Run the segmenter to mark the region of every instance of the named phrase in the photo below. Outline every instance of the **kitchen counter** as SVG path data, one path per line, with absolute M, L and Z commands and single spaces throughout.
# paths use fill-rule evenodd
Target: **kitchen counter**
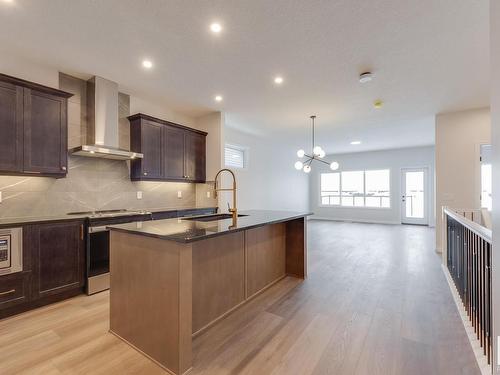
M 235 224 L 231 218 L 209 222 L 183 219 L 171 219 L 110 226 L 110 332 L 144 354 L 170 373 L 183 375 L 193 366 L 192 337 L 199 335 L 236 309 L 286 277 L 307 278 L 307 249 L 306 230 L 308 213 L 277 211 L 254 211 L 243 211 Z
M 205 222 L 182 218 L 178 218 L 143 222 L 139 222 L 108 226 L 112 230 L 126 232 L 178 242 L 187 243 L 198 241 L 218 236 L 223 235 L 229 232 L 235 232 L 266 225 L 278 223 L 300 218 L 312 215 L 312 213 L 305 213 L 282 211 L 253 210 L 240 212 L 235 226 L 233 225 L 232 218 Z
M 4 228 L 17 226 L 21 226 L 27 224 L 39 224 L 51 222 L 69 221 L 86 219 L 90 216 L 87 214 L 76 215 L 60 214 L 61 215 L 45 216 L 37 216 L 15 217 L 0 218 L 0 228 Z M 177 213 L 181 213 L 185 211 L 192 211 L 199 210 L 214 209 L 214 207 L 191 208 L 160 208 L 148 209 L 142 210 L 147 212 L 156 213 L 168 212 Z

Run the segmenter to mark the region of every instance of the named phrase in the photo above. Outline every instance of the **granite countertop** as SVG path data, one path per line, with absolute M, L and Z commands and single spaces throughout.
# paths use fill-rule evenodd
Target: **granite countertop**
M 239 215 L 246 215 L 238 218 L 236 227 L 232 227 L 232 218 L 212 221 L 198 221 L 179 218 L 122 224 L 108 226 L 112 230 L 125 232 L 158 238 L 183 243 L 188 243 L 226 234 L 232 232 L 244 230 L 269 224 L 283 222 L 312 215 L 312 213 L 306 212 L 276 211 L 256 210 L 239 212 Z
M 4 228 L 9 227 L 18 226 L 26 224 L 43 223 L 61 221 L 83 220 L 90 216 L 87 214 L 76 215 L 60 214 L 61 215 L 47 216 L 11 217 L 4 218 L 0 218 L 0 228 Z M 166 212 L 179 212 L 193 210 L 198 210 L 211 209 L 216 207 L 190 207 L 185 208 L 157 208 L 140 210 L 153 213 Z

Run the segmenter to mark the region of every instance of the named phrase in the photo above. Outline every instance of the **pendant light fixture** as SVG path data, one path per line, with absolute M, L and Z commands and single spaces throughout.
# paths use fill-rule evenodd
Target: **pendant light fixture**
M 317 161 L 329 165 L 331 170 L 338 170 L 339 166 L 338 162 L 334 161 L 330 163 L 324 160 L 322 160 L 325 156 L 325 151 L 319 146 L 315 144 L 315 121 L 316 115 L 310 116 L 312 123 L 312 150 L 311 154 L 306 154 L 303 149 L 297 150 L 297 157 L 306 159 L 303 161 L 297 161 L 295 164 L 295 168 L 298 170 L 302 170 L 306 173 L 309 173 L 311 170 L 311 165 L 313 161 Z

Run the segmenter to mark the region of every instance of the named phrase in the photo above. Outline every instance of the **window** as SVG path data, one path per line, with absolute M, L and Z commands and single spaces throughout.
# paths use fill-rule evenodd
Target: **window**
M 340 173 L 322 173 L 321 176 L 321 203 L 325 205 L 340 205 Z
M 231 145 L 225 144 L 225 166 L 229 168 L 237 168 L 242 169 L 247 167 L 248 149 L 240 146 Z
M 342 188 L 341 191 L 341 206 L 364 206 L 364 180 L 363 171 L 350 171 L 348 172 L 341 172 L 341 184 Z
M 390 173 L 387 169 L 385 170 L 375 170 L 365 171 L 365 205 L 368 207 L 379 207 L 390 208 Z
M 322 205 L 339 205 L 347 207 L 361 207 L 390 208 L 390 172 L 387 168 L 383 170 L 349 171 L 330 173 L 322 173 L 320 177 L 320 199 Z

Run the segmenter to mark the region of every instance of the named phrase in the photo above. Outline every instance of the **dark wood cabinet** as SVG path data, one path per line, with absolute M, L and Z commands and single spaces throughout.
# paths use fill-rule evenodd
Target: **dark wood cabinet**
M 139 179 L 149 180 L 152 179 L 159 179 L 162 175 L 162 152 L 161 148 L 162 140 L 162 126 L 149 121 L 144 121 L 131 128 L 131 149 L 144 155 L 145 156 L 141 159 L 134 160 L 131 165 L 132 171 L 132 175 Z
M 185 139 L 184 160 L 185 168 L 184 168 L 187 179 L 198 181 L 206 181 L 206 141 L 205 136 L 191 132 L 185 132 Z
M 163 129 L 163 147 L 164 175 L 165 179 L 176 180 L 182 180 L 186 179 L 184 171 L 184 160 L 185 138 L 185 130 L 166 125 Z
M 23 152 L 22 146 L 23 136 L 23 88 L 4 82 L 0 82 L 0 171 L 19 173 L 22 172 Z
M 65 175 L 67 171 L 67 100 L 58 96 L 53 95 L 25 88 L 24 99 L 24 173 L 61 174 Z
M 12 315 L 74 296 L 84 292 L 85 276 L 86 269 L 85 264 L 86 255 L 84 238 L 85 228 L 85 221 L 81 220 L 64 221 L 43 223 L 36 223 L 23 226 L 23 268 L 22 272 L 4 275 L 0 276 L 0 319 Z
M 181 181 L 190 182 L 206 182 L 206 137 L 207 133 L 197 130 L 142 114 L 138 114 L 128 117 L 131 124 L 131 150 L 145 155 L 143 159 L 131 160 L 131 180 L 139 180 Z M 150 173 L 150 165 L 154 165 L 154 173 Z
M 67 172 L 67 100 L 72 94 L 5 75 L 0 74 L 0 135 L 0 174 L 19 174 L 64 177 Z
M 62 222 L 37 225 L 32 229 L 31 243 L 30 243 L 32 255 L 36 259 L 37 267 L 34 273 L 33 290 L 33 296 L 37 298 L 61 293 L 71 290 L 83 288 L 85 279 L 85 252 L 83 234 L 84 232 L 83 223 L 77 222 Z

